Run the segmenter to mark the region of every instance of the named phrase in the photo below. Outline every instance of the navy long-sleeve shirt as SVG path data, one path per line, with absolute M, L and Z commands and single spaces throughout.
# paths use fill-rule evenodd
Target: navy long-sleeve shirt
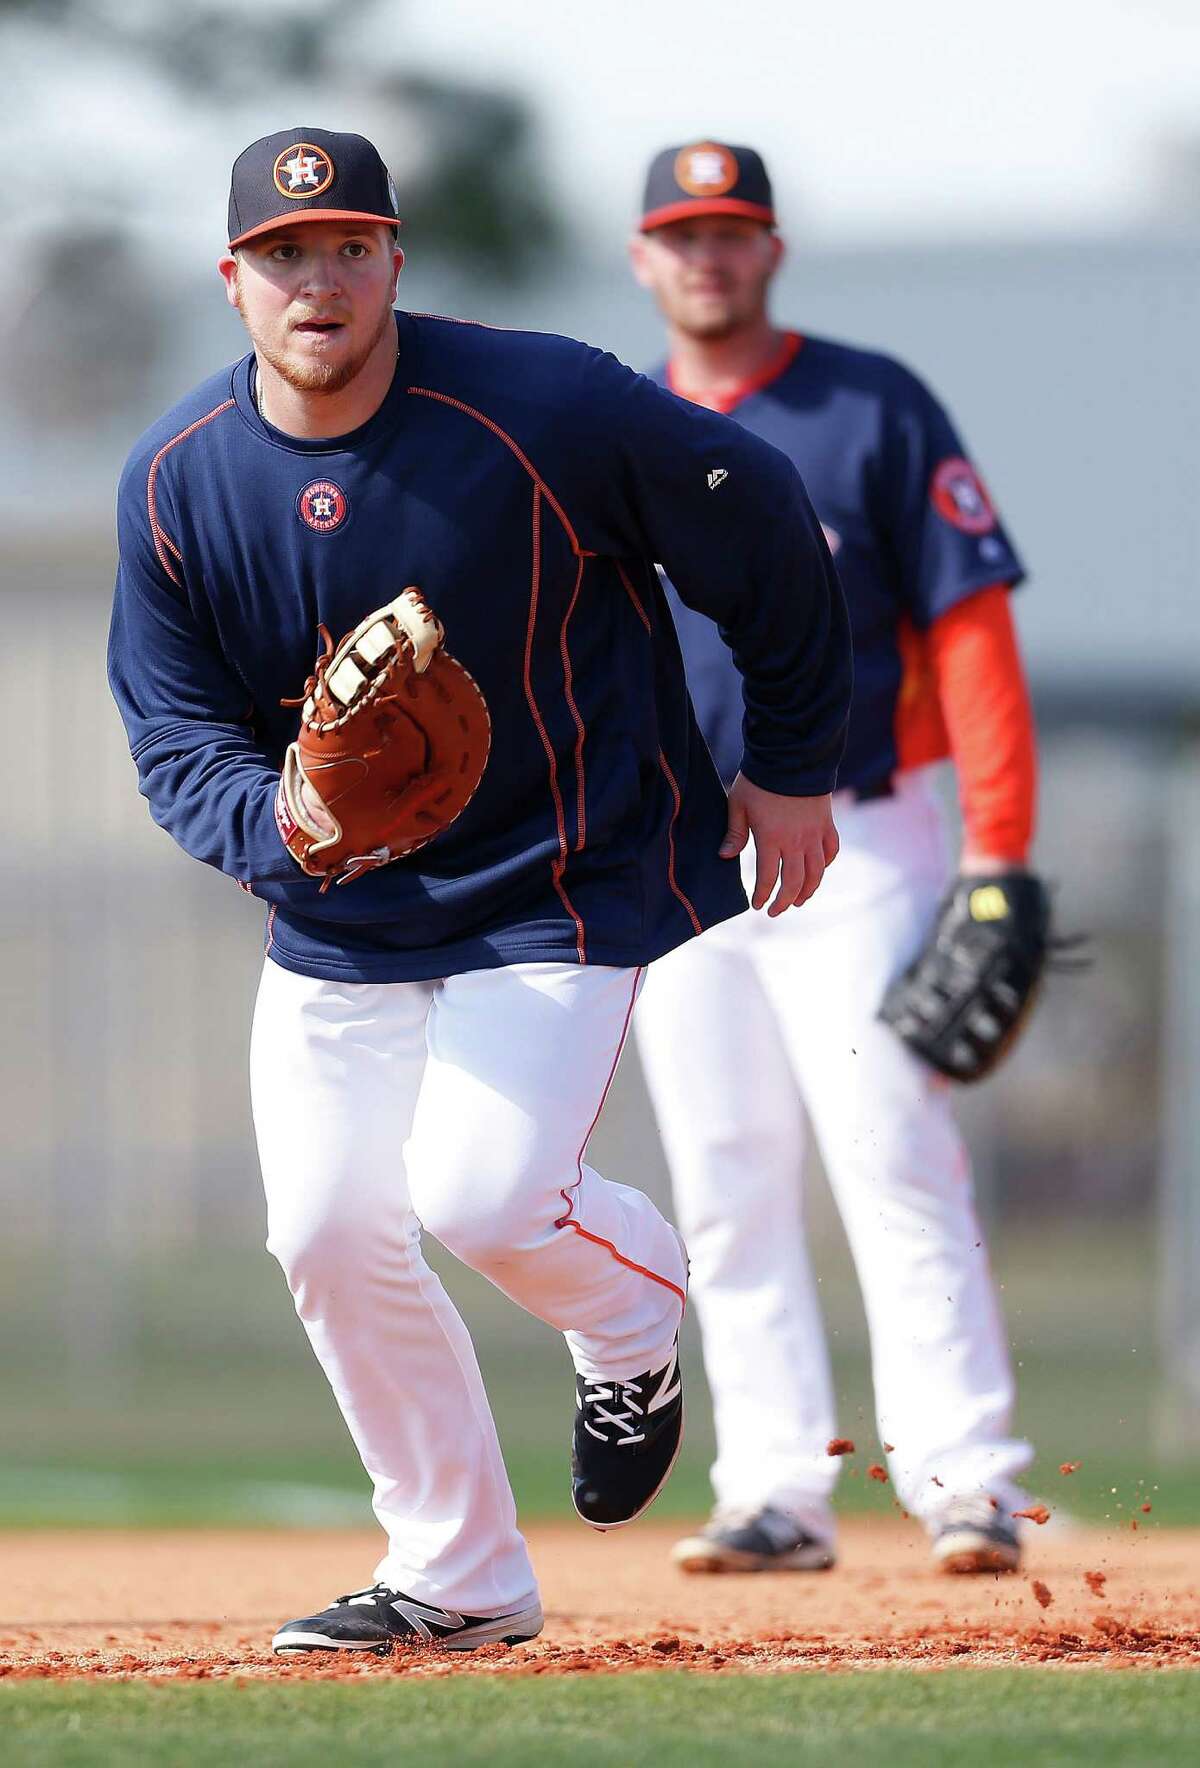
M 778 360 L 721 407 L 739 423 L 788 455 L 800 472 L 833 554 L 849 607 L 855 663 L 855 692 L 838 785 L 857 788 L 877 787 L 897 770 L 905 724 L 929 721 L 928 696 L 937 689 L 920 636 L 949 609 L 993 583 L 1020 584 L 1025 570 L 949 416 L 922 381 L 894 359 L 821 338 L 790 333 Z M 698 719 L 723 779 L 732 782 L 742 754 L 739 680 L 711 624 L 681 605 L 668 588 Z M 652 373 L 657 383 L 670 384 L 666 363 Z
M 834 787 L 851 690 L 847 617 L 826 544 L 793 465 L 780 453 L 728 420 L 684 403 L 603 353 L 571 340 L 398 313 L 398 372 L 379 410 L 355 432 L 331 439 L 291 438 L 258 415 L 252 354 L 197 388 L 138 441 L 121 480 L 118 502 L 119 564 L 109 650 L 110 679 L 152 815 L 192 855 L 223 870 L 268 903 L 268 948 L 274 961 L 303 974 L 363 982 L 422 979 L 522 960 L 642 964 L 746 906 L 735 864 L 717 859 L 726 799 L 690 706 L 675 632 L 654 566 L 661 563 L 686 603 L 717 622 L 744 679 L 744 773 L 774 792 L 814 796 Z M 284 849 L 273 814 L 280 765 L 299 715 L 279 702 L 300 692 L 315 658 L 319 622 L 337 637 L 412 584 L 444 623 L 446 649 L 473 674 L 493 721 L 492 753 L 478 792 L 458 821 L 419 853 L 322 894 Z

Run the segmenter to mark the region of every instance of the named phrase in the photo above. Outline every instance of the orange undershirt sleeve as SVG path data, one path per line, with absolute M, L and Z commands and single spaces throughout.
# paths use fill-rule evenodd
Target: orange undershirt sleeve
M 929 660 L 957 774 L 964 827 L 965 852 L 990 855 L 1016 865 L 1025 864 L 1034 829 L 1037 772 L 1036 743 L 1031 705 L 1005 584 L 994 584 L 970 596 L 939 617 L 926 633 Z

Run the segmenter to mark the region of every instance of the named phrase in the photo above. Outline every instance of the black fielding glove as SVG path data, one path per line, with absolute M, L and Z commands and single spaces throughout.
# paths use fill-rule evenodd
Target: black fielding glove
M 879 1014 L 917 1055 L 951 1080 L 966 1083 L 982 1079 L 996 1067 L 1019 1033 L 1031 1011 L 1052 944 L 1049 892 L 1039 878 L 1028 873 L 959 876 L 943 900 L 933 932 L 913 963 L 887 990 Z

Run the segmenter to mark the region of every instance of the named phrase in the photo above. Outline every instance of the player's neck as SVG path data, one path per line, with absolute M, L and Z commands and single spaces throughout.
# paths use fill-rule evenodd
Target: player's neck
M 673 327 L 669 330 L 671 387 L 676 393 L 710 409 L 721 410 L 734 401 L 745 384 L 753 381 L 782 353 L 787 333 L 773 326 L 766 314 L 727 337 L 707 338 L 686 334 Z
M 308 439 L 342 436 L 358 428 L 372 417 L 385 400 L 396 371 L 397 347 L 394 326 L 387 327 L 354 379 L 335 393 L 316 393 L 295 387 L 268 363 L 257 357 L 257 398 L 260 414 L 283 434 Z

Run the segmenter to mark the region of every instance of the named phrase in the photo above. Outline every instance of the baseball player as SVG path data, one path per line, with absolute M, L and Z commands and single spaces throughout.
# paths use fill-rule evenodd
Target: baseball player
M 783 253 L 766 169 L 752 149 L 708 141 L 662 151 L 651 164 L 631 263 L 665 316 L 671 355 L 655 378 L 692 403 L 724 414 L 785 452 L 800 469 L 832 549 L 850 609 L 856 675 L 848 743 L 835 800 L 842 855 L 818 901 L 784 921 L 738 916 L 654 965 L 639 1012 L 637 1042 L 672 1173 L 716 1413 L 715 1513 L 704 1531 L 679 1543 L 674 1558 L 688 1571 L 820 1569 L 834 1564 L 835 1406 L 802 1221 L 799 1170 L 806 1121 L 817 1139 L 859 1274 L 870 1330 L 878 1422 L 899 1500 L 927 1526 L 937 1562 L 959 1572 L 1017 1566 L 1016 1479 L 1032 1453 L 1008 1428 L 1014 1384 L 948 1086 L 876 1017 L 886 989 L 927 939 L 947 877 L 947 850 L 929 768 L 949 754 L 956 764 L 965 830 L 960 871 L 1010 878 L 1023 870 L 1032 832 L 1035 764 L 1031 715 L 1007 602 L 1023 568 L 944 409 L 914 375 L 890 358 L 775 326 L 767 293 Z M 670 592 L 699 721 L 723 777 L 733 779 L 742 742 L 736 680 L 716 631 Z
M 811 897 L 837 844 L 829 805 L 849 704 L 849 628 L 828 549 L 795 470 L 784 456 L 724 418 L 686 406 L 605 354 L 576 343 L 392 310 L 401 266 L 396 193 L 377 150 L 362 137 L 306 127 L 257 140 L 234 163 L 222 275 L 253 349 L 186 397 L 136 444 L 122 479 L 109 675 L 152 815 L 184 848 L 267 903 L 266 953 L 251 1042 L 252 1099 L 273 1251 L 371 1480 L 388 1547 L 370 1585 L 280 1629 L 275 1649 L 388 1651 L 397 1640 L 437 1640 L 454 1649 L 532 1638 L 543 1625 L 536 1586 L 468 1333 L 420 1251 L 423 1229 L 566 1338 L 577 1375 L 571 1493 L 583 1519 L 605 1529 L 640 1515 L 669 1475 L 683 1427 L 675 1344 L 687 1278 L 681 1238 L 643 1194 L 600 1177 L 584 1159 L 648 961 L 745 908 L 738 869 L 719 854 L 753 828 L 760 860 L 754 897 L 774 915 Z M 721 625 L 745 680 L 746 766 L 727 798 L 697 728 L 654 562 L 662 560 L 682 594 Z

